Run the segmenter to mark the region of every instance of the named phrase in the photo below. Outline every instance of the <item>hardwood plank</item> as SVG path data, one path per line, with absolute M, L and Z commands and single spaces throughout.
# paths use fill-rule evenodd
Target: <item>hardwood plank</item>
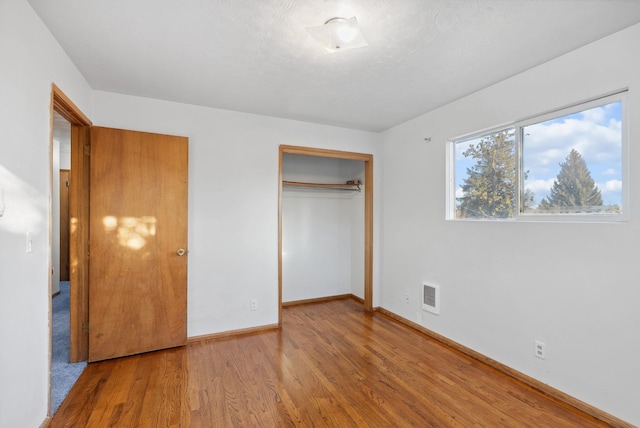
M 147 427 L 247 427 L 299 426 L 382 427 L 426 426 L 449 427 L 489 426 L 494 427 L 596 427 L 608 425 L 438 341 L 382 315 L 364 313 L 362 304 L 351 298 L 289 307 L 283 309 L 283 330 L 258 332 L 237 337 L 195 342 L 183 347 L 90 364 L 52 420 L 49 427 L 119 427 L 124 426 Z

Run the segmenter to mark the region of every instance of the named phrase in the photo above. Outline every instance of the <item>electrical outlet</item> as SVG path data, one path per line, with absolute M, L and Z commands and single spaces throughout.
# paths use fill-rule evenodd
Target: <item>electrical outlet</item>
M 546 347 L 545 343 L 536 340 L 535 342 L 534 355 L 539 358 L 542 359 L 546 359 Z
M 411 294 L 407 293 L 405 295 L 405 303 L 406 305 L 410 305 L 410 295 Z
M 250 302 L 250 310 L 252 311 L 256 311 L 258 307 L 258 304 L 257 299 L 251 299 Z

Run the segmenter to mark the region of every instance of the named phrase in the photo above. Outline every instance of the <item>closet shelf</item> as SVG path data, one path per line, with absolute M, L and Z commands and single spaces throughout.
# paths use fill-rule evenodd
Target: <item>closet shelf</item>
M 344 183 L 318 183 L 302 182 L 282 180 L 283 186 L 290 187 L 313 188 L 322 188 L 340 190 L 351 191 L 355 191 L 360 192 L 362 183 L 360 180 L 356 179 L 354 180 L 350 180 Z

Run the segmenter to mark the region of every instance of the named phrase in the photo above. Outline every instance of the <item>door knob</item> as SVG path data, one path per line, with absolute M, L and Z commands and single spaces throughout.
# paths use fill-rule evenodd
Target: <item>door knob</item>
M 177 254 L 178 256 L 182 256 L 187 252 L 183 249 L 179 249 L 177 250 Z

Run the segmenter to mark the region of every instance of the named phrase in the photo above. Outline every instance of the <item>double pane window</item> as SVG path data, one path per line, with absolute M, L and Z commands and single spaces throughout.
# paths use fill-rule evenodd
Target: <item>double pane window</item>
M 529 220 L 584 220 L 609 221 L 624 220 L 627 206 L 625 175 L 626 153 L 626 139 L 624 115 L 624 93 L 618 94 L 519 122 L 514 125 L 458 139 L 451 142 L 449 218 L 480 220 L 511 219 L 525 218 Z

